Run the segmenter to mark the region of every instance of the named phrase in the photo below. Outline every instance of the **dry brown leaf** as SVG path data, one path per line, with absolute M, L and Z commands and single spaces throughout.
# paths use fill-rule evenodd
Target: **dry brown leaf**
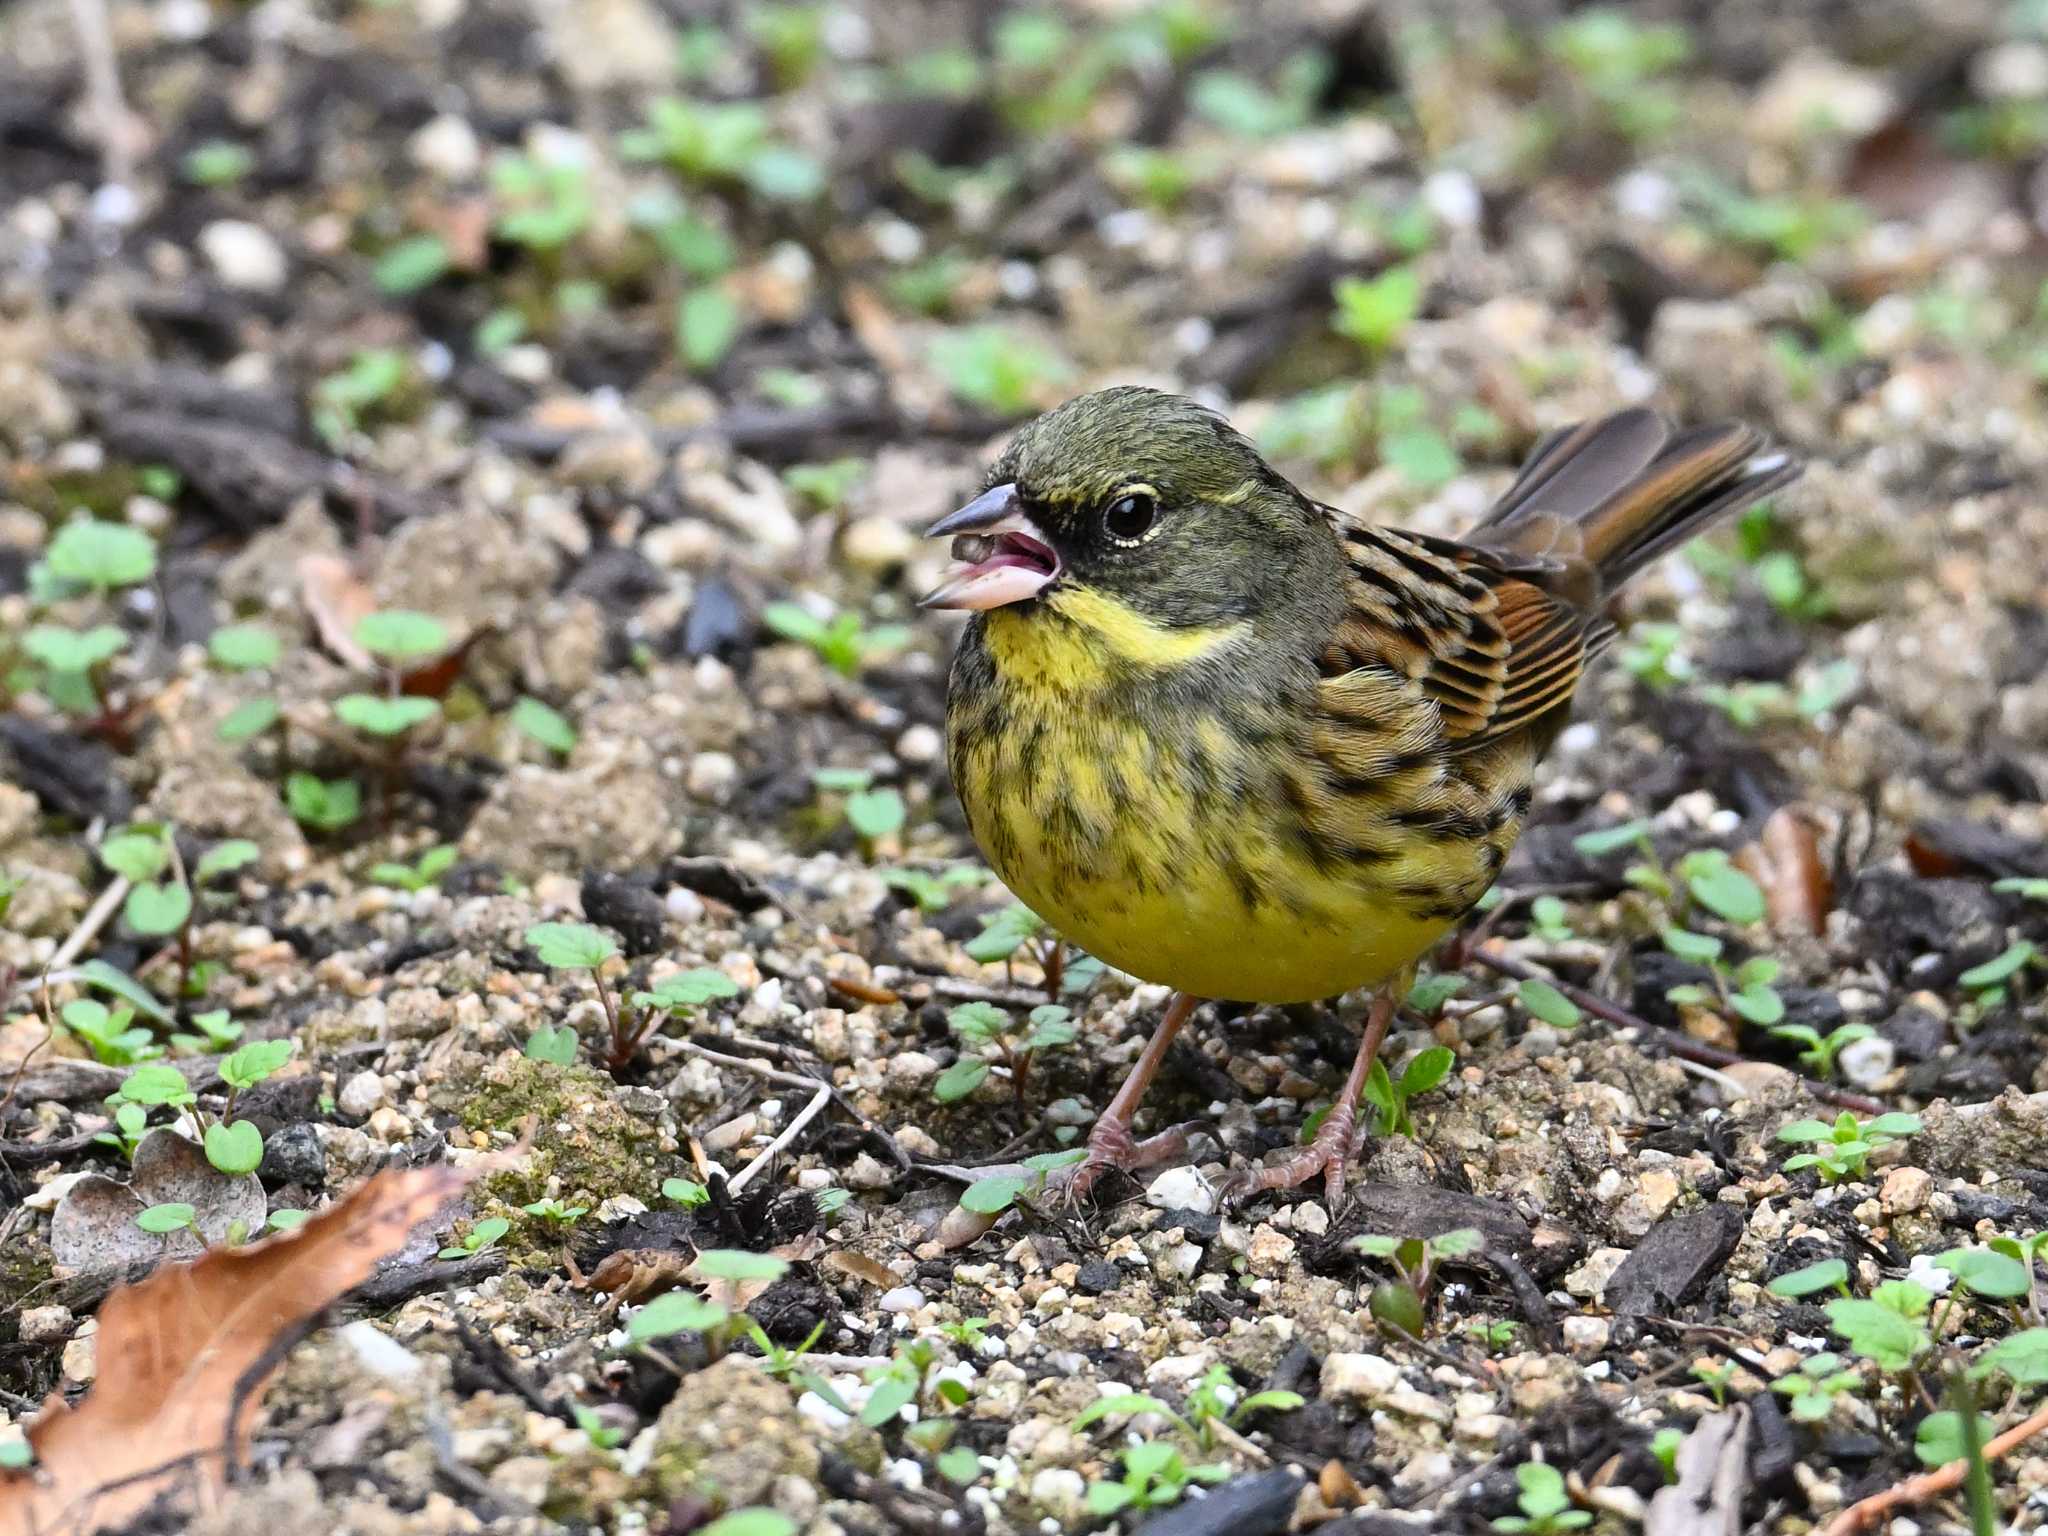
M 323 643 L 334 656 L 348 666 L 366 671 L 375 671 L 375 661 L 353 636 L 361 620 L 376 610 L 376 601 L 368 585 L 359 578 L 349 560 L 332 555 L 305 555 L 298 564 L 302 599 Z
M 1767 818 L 1757 842 L 1738 851 L 1733 862 L 1757 882 L 1765 897 L 1769 926 L 1778 933 L 1801 931 L 1817 935 L 1824 931 L 1826 918 L 1834 903 L 1834 887 L 1811 820 L 1794 807 L 1780 807 Z
M 0 1536 L 81 1536 L 122 1524 L 198 1487 L 223 1488 L 230 1456 L 239 1461 L 265 1387 L 300 1330 L 403 1245 L 410 1231 L 466 1185 L 476 1165 L 383 1172 L 296 1231 L 240 1248 L 212 1250 L 192 1262 L 164 1266 L 142 1283 L 116 1289 L 98 1310 L 98 1382 L 75 1408 L 53 1396 L 26 1432 L 36 1464 L 27 1472 L 0 1475 Z
M 885 1291 L 896 1287 L 902 1282 L 895 1272 L 874 1258 L 850 1249 L 838 1249 L 824 1254 L 820 1260 L 821 1267 L 844 1274 Z
M 606 1256 L 583 1281 L 583 1288 L 605 1293 L 609 1296 L 607 1315 L 623 1304 L 637 1304 L 653 1296 L 691 1283 L 690 1266 L 678 1252 L 658 1249 L 619 1249 Z

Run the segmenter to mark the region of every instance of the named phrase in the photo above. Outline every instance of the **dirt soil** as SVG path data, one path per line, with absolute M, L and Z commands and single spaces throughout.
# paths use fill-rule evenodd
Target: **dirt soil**
M 195 1245 L 134 1226 L 141 1207 L 186 1203 L 211 1241 L 337 1199 L 375 1170 L 517 1150 L 286 1363 L 236 1489 L 150 1530 L 525 1531 L 776 1532 L 1319 1531 L 1810 1531 L 1958 1451 L 1948 1382 L 1969 1367 L 1988 1439 L 2039 1409 L 2037 1234 L 2048 1225 L 2048 13 L 2038 3 L 1651 4 L 1601 12 L 1496 3 L 700 4 L 693 0 L 112 0 L 108 7 L 14 0 L 0 16 L 0 1400 L 1 1427 L 95 1383 L 94 1308 L 117 1278 Z M 1797 486 L 1632 587 L 1621 644 L 1584 689 L 1492 905 L 1431 963 L 1385 1052 L 1419 1091 L 1380 1114 L 1339 1211 L 1306 1193 L 1219 1208 L 1220 1177 L 1296 1145 L 1341 1083 L 1361 1009 L 1205 1007 L 1170 1056 L 1140 1125 L 1204 1121 L 1188 1160 L 1072 1208 L 1033 1200 L 1035 1158 L 1072 1149 L 1137 1052 L 1165 994 L 1049 948 L 980 865 L 947 780 L 941 728 L 954 618 L 914 608 L 948 560 L 919 530 L 968 495 L 1009 428 L 1081 388 L 1132 380 L 1201 393 L 1317 497 L 1439 534 L 1471 523 L 1542 431 L 1632 402 L 1757 422 L 1810 464 Z M 109 1194 L 144 1126 L 201 1129 L 193 1113 L 254 1124 L 261 1165 Z M 2048 1508 L 2047 1441 L 2001 1448 L 1990 1471 L 1998 1519 L 2031 1530 Z M 1880 1519 L 1895 1534 L 1972 1529 L 1955 1484 Z M 197 1104 L 107 1102 L 150 1059 L 179 1071 Z M 634 1321 L 720 1285 L 753 1324 Z M 271 1040 L 291 1057 L 229 1098 L 224 1052 Z M 702 1250 L 773 1254 L 737 1291 L 689 1263 Z M 598 975 L 559 950 L 598 937 Z M 616 1010 L 648 1038 L 614 1052 Z

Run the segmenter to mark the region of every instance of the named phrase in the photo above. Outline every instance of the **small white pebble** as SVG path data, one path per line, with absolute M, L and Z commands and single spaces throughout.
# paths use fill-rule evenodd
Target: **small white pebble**
M 911 1312 L 924 1305 L 926 1300 L 924 1294 L 915 1286 L 901 1286 L 885 1292 L 879 1299 L 878 1306 L 885 1313 L 899 1314 Z
M 1198 1170 L 1190 1165 L 1168 1169 L 1155 1178 L 1147 1190 L 1145 1198 L 1148 1204 L 1159 1209 L 1182 1209 L 1203 1213 L 1213 1212 L 1215 1205 L 1215 1194 Z

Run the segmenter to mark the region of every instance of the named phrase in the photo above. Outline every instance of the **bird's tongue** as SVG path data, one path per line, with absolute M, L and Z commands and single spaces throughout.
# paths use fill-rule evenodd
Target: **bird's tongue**
M 1033 598 L 1057 574 L 1049 551 L 1036 542 L 1013 534 L 996 539 L 967 535 L 954 540 L 954 557 L 974 562 L 922 600 L 922 607 L 970 610 L 988 610 Z

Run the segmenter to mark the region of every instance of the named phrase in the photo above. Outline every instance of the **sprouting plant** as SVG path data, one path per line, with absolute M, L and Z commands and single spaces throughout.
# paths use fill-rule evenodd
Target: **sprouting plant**
M 994 1174 L 975 1181 L 964 1190 L 959 1201 L 960 1208 L 972 1213 L 992 1217 L 1008 1209 L 1020 1198 L 1043 1190 L 1050 1175 L 1059 1170 L 1083 1161 L 1088 1155 L 1084 1148 L 1073 1148 L 1066 1151 L 1038 1154 L 1023 1160 L 1024 1174 Z
M 1506 1533 L 1524 1533 L 1528 1536 L 1552 1536 L 1556 1533 L 1581 1528 L 1591 1523 L 1593 1517 L 1589 1511 L 1573 1508 L 1561 1473 L 1547 1463 L 1529 1462 L 1515 1468 L 1520 1515 L 1497 1517 L 1492 1523 L 1495 1530 Z
M 416 893 L 435 886 L 455 863 L 458 850 L 452 845 L 442 844 L 426 850 L 414 863 L 385 861 L 374 864 L 367 874 L 372 882 Z
M 1192 1484 L 1214 1484 L 1226 1480 L 1231 1473 L 1228 1463 L 1190 1464 L 1170 1442 L 1150 1441 L 1127 1447 L 1123 1454 L 1123 1474 L 1119 1480 L 1091 1482 L 1085 1498 L 1090 1512 L 1106 1516 L 1127 1509 L 1161 1509 L 1178 1504 Z
M 989 878 L 988 872 L 977 865 L 961 864 L 935 872 L 913 867 L 900 867 L 882 870 L 879 875 L 885 885 L 905 893 L 924 913 L 934 913 L 946 909 L 961 891 L 983 885 Z
M 183 179 L 195 186 L 217 187 L 229 185 L 246 177 L 256 168 L 256 157 L 253 151 L 232 140 L 214 138 L 202 142 L 187 152 L 180 161 L 180 171 Z
M 574 1028 L 566 1024 L 557 1025 L 544 1022 L 535 1026 L 528 1038 L 522 1051 L 524 1058 L 548 1064 L 566 1066 L 575 1062 L 581 1040 Z
M 95 1143 L 113 1147 L 126 1159 L 132 1162 L 136 1148 L 147 1132 L 148 1108 L 139 1103 L 125 1102 L 114 1106 L 114 1130 L 97 1133 L 93 1138 Z
M 1831 1300 L 1826 1307 L 1832 1329 L 1846 1340 L 1851 1351 L 1891 1373 L 1911 1370 L 1933 1344 L 1927 1318 L 1934 1299 L 1928 1289 L 1909 1281 L 1885 1281 L 1875 1287 L 1868 1299 L 1850 1297 Z
M 1777 1140 L 1797 1145 L 1811 1145 L 1813 1150 L 1788 1158 L 1783 1166 L 1788 1173 L 1809 1167 L 1817 1168 L 1822 1182 L 1830 1185 L 1863 1176 L 1870 1151 L 1923 1129 L 1918 1115 L 1893 1111 L 1861 1122 L 1847 1109 L 1832 1123 L 1812 1119 L 1793 1122 L 1778 1129 Z
M 360 818 L 362 811 L 361 788 L 353 779 L 326 781 L 309 772 L 295 770 L 286 780 L 286 804 L 295 820 L 312 830 L 331 833 L 345 829 Z
M 1512 1320 L 1496 1319 L 1492 1320 L 1476 1320 L 1467 1326 L 1466 1333 L 1490 1352 L 1511 1348 L 1519 1335 L 1519 1325 Z
M 1650 837 L 1650 821 L 1639 818 L 1611 827 L 1576 835 L 1572 841 L 1573 850 L 1585 859 L 1598 859 L 1625 848 L 1633 848 L 1638 854 L 1638 861 L 1626 867 L 1623 878 L 1626 883 L 1667 903 L 1673 901 L 1675 894 L 1673 883 Z
M 1583 1020 L 1580 1008 L 1555 985 L 1548 981 L 1531 977 L 1518 982 L 1516 990 L 1517 1000 L 1532 1017 L 1559 1029 L 1575 1028 Z
M 682 96 L 664 96 L 647 103 L 645 125 L 620 135 L 619 150 L 627 160 L 664 163 L 689 181 L 743 189 L 767 201 L 802 202 L 817 196 L 824 186 L 824 170 L 814 158 L 773 134 L 767 112 L 752 102 L 709 103 Z
M 867 770 L 826 768 L 814 771 L 813 781 L 822 793 L 841 796 L 836 808 L 862 842 L 864 852 L 871 855 L 876 842 L 900 831 L 907 817 L 907 809 L 899 791 L 889 786 L 875 787 Z
M 1868 1024 L 1846 1023 L 1836 1027 L 1824 1036 L 1811 1026 L 1778 1024 L 1771 1028 L 1771 1035 L 1802 1046 L 1798 1058 L 1816 1077 L 1824 1081 L 1833 1077 L 1839 1052 L 1848 1045 L 1873 1036 L 1876 1031 Z
M 1994 892 L 2017 894 L 2027 901 L 2048 904 L 2048 877 L 2009 877 L 1993 881 L 1991 888 Z
M 523 1212 L 551 1229 L 564 1230 L 573 1225 L 589 1211 L 587 1206 L 567 1204 L 555 1197 L 545 1197 L 519 1207 Z
M 323 377 L 314 388 L 311 415 L 315 431 L 330 447 L 337 446 L 399 396 L 411 377 L 411 363 L 404 353 L 387 347 L 357 351 L 346 368 Z
M 438 1257 L 443 1260 L 462 1259 L 480 1254 L 494 1245 L 510 1231 L 511 1224 L 508 1218 L 494 1216 L 476 1222 L 459 1241 L 439 1250 Z
M 1533 900 L 1530 907 L 1530 935 L 1549 943 L 1564 943 L 1575 937 L 1570 923 L 1568 910 L 1560 899 L 1551 895 L 1540 895 Z
M 1375 1286 L 1369 1297 L 1369 1312 L 1381 1327 L 1412 1338 L 1420 1338 L 1425 1324 L 1425 1300 L 1433 1284 L 1437 1268 L 1443 1260 L 1468 1256 L 1484 1248 L 1483 1235 L 1475 1229 L 1461 1228 L 1426 1238 L 1365 1234 L 1351 1240 L 1351 1247 L 1365 1255 L 1389 1263 L 1398 1277 Z
M 672 1177 L 664 1180 L 661 1186 L 661 1196 L 685 1208 L 693 1208 L 709 1203 L 710 1193 L 705 1184 L 679 1177 Z
M 1433 1018 L 1442 1012 L 1446 1003 L 1463 991 L 1467 983 L 1465 978 L 1454 973 L 1421 973 L 1409 990 L 1404 1005 L 1412 1012 L 1425 1019 Z
M 650 991 L 636 991 L 621 1005 L 603 979 L 602 967 L 619 953 L 616 945 L 600 930 L 589 924 L 550 922 L 533 925 L 525 932 L 525 942 L 550 969 L 590 971 L 610 1028 L 611 1046 L 607 1061 L 614 1072 L 629 1063 L 664 1019 L 685 1016 L 713 998 L 737 995 L 738 985 L 720 971 L 702 967 L 666 977 Z
M 1551 27 L 1545 39 L 1548 50 L 1566 65 L 1615 134 L 1638 141 L 1659 136 L 1677 123 L 1681 104 L 1666 76 L 1691 55 L 1691 40 L 1681 26 L 1643 23 L 1621 8 L 1601 7 L 1581 11 Z
M 134 933 L 148 937 L 178 935 L 182 970 L 190 970 L 190 924 L 194 901 L 168 827 L 157 823 L 137 824 L 103 840 L 99 852 L 103 864 L 132 883 L 123 907 L 123 919 Z
M 843 608 L 828 621 L 818 617 L 807 608 L 794 602 L 773 602 L 762 607 L 761 620 L 775 634 L 810 646 L 827 665 L 844 677 L 853 678 L 875 660 L 903 648 L 912 637 L 908 626 L 890 624 L 867 628 L 858 612 Z
M 525 735 L 551 751 L 567 756 L 575 748 L 578 738 L 577 732 L 564 716 L 542 701 L 529 695 L 522 695 L 515 704 L 510 715 L 512 725 Z
M 1271 88 L 1233 70 L 1211 69 L 1198 72 L 1190 82 L 1189 105 L 1192 110 L 1228 134 L 1243 138 L 1264 138 L 1296 130 L 1310 121 L 1320 94 L 1328 81 L 1331 60 L 1321 53 L 1304 49 L 1283 61 Z
M 84 631 L 48 624 L 31 626 L 20 642 L 25 655 L 44 669 L 31 681 L 53 705 L 71 715 L 91 715 L 104 708 L 103 668 L 126 648 L 127 636 L 119 627 L 105 623 Z
M 1283 1389 L 1269 1389 L 1247 1393 L 1240 1391 L 1229 1367 L 1220 1363 L 1212 1366 L 1187 1394 L 1185 1418 L 1202 1450 L 1212 1449 L 1213 1426 L 1220 1423 L 1232 1429 L 1241 1429 L 1253 1415 L 1263 1412 L 1290 1412 L 1304 1405 L 1302 1394 Z
M 2030 940 L 2018 939 L 1991 960 L 1963 972 L 1957 979 L 1959 984 L 1973 994 L 1972 1000 L 1980 1010 L 1989 1010 L 2003 1005 L 2008 995 L 2008 986 L 2028 965 L 2036 961 L 2036 947 Z
M 196 887 L 203 888 L 219 877 L 241 870 L 261 858 L 261 849 L 255 842 L 245 839 L 227 839 L 214 845 L 201 855 L 191 870 L 191 882 Z
M 146 1109 L 161 1107 L 182 1110 L 193 1108 L 197 1101 L 188 1082 L 176 1068 L 163 1062 L 142 1064 L 130 1072 L 106 1102 L 117 1110 L 123 1105 L 133 1105 Z
M 230 1091 L 218 1118 L 204 1127 L 203 1146 L 208 1161 L 221 1172 L 232 1175 L 253 1173 L 261 1163 L 264 1148 L 261 1132 L 253 1122 L 232 1118 L 240 1095 L 280 1070 L 292 1055 L 296 1045 L 290 1040 L 265 1040 L 241 1046 L 219 1062 L 219 1075 Z
M 96 1060 L 106 1065 L 129 1065 L 147 1061 L 163 1054 L 149 1029 L 134 1024 L 135 1010 L 120 1004 L 112 1009 L 93 999 L 80 998 L 65 1003 L 58 1014 L 62 1028 L 84 1044 Z
M 830 512 L 844 507 L 855 489 L 870 472 L 869 461 L 856 457 L 844 457 L 829 462 L 798 464 L 784 470 L 782 479 L 793 496 L 813 511 Z
M 538 252 L 553 253 L 570 243 L 588 226 L 594 211 L 588 167 L 570 160 L 506 154 L 493 161 L 490 177 L 494 207 L 493 232 L 500 238 Z
M 1733 864 L 1726 852 L 1716 849 L 1702 849 L 1688 853 L 1678 862 L 1677 873 L 1689 898 L 1724 920 L 1740 927 L 1762 922 L 1766 911 L 1762 890 L 1754 879 Z
M 1072 365 L 1048 346 L 1005 326 L 982 325 L 941 331 L 931 343 L 929 357 L 934 370 L 958 399 L 1004 419 L 1022 416 L 1048 403 L 1053 392 L 1073 375 Z
M 1726 1404 L 1728 1390 L 1737 1368 L 1733 1363 L 1719 1364 L 1704 1359 L 1693 1362 L 1689 1373 L 1705 1387 L 1718 1407 Z
M 1392 1077 L 1379 1058 L 1375 1058 L 1363 1089 L 1363 1099 L 1378 1110 L 1377 1130 L 1380 1135 L 1414 1135 L 1414 1126 L 1408 1111 L 1409 1101 L 1442 1083 L 1455 1063 L 1455 1055 L 1448 1047 L 1432 1046 L 1421 1051 L 1408 1062 L 1398 1078 Z
M 1682 649 L 1684 631 L 1676 624 L 1646 622 L 1632 625 L 1627 632 L 1627 640 L 1617 651 L 1617 659 L 1624 668 L 1654 692 L 1666 693 L 1691 677 L 1693 669 Z
M 1332 327 L 1340 334 L 1358 343 L 1372 360 L 1379 360 L 1398 342 L 1421 310 L 1423 295 L 1422 277 L 1416 266 L 1406 263 L 1389 268 L 1371 279 L 1340 278 L 1332 291 L 1338 309 Z
M 1648 1449 L 1662 1470 L 1665 1484 L 1672 1484 L 1678 1481 L 1677 1456 L 1685 1437 L 1684 1431 L 1674 1426 L 1666 1426 L 1658 1429 L 1652 1436 Z
M 954 1007 L 948 1014 L 949 1026 L 962 1045 L 963 1055 L 934 1082 L 933 1097 L 944 1104 L 968 1098 L 999 1063 L 1010 1075 L 1013 1098 L 1021 1105 L 1033 1063 L 1038 1054 L 1072 1044 L 1077 1032 L 1067 1008 L 1053 1003 L 1031 1009 L 1026 1028 L 1019 1031 L 1006 1011 L 986 1002 L 967 1002 Z
M 69 589 L 91 591 L 102 595 L 122 587 L 137 585 L 150 580 L 156 570 L 156 546 L 144 532 L 126 525 L 81 516 L 63 525 L 50 542 L 41 566 L 48 580 Z
M 629 1030 L 623 1046 L 628 1060 L 666 1020 L 686 1018 L 714 999 L 734 997 L 739 993 L 738 984 L 722 972 L 708 967 L 696 967 L 664 977 L 651 991 L 635 991 L 630 1000 L 638 1021 Z
M 194 1032 L 175 1033 L 171 1037 L 172 1043 L 184 1049 L 200 1053 L 216 1054 L 233 1049 L 245 1031 L 245 1026 L 233 1021 L 227 1009 L 215 1009 L 194 1014 L 190 1020 Z
M 978 1352 L 992 1319 L 985 1316 L 975 1316 L 938 1324 L 938 1330 L 940 1334 L 964 1353 Z
M 1041 918 L 1021 903 L 1014 903 L 982 918 L 982 931 L 963 945 L 964 951 L 969 958 L 984 964 L 1009 961 L 1026 942 L 1044 937 L 1047 928 Z
M 864 1375 L 871 1389 L 858 1417 L 870 1428 L 878 1428 L 898 1418 L 904 1408 L 934 1400 L 948 1407 L 960 1407 L 969 1399 L 966 1384 L 952 1377 L 935 1374 L 940 1361 L 938 1349 L 928 1338 L 914 1338 L 900 1342 L 888 1363 L 870 1368 Z
M 1856 1369 L 1843 1369 L 1840 1357 L 1830 1352 L 1824 1352 L 1805 1359 L 1795 1371 L 1771 1382 L 1772 1391 L 1788 1398 L 1787 1414 L 1795 1422 L 1812 1424 L 1824 1421 L 1831 1415 L 1837 1395 L 1856 1390 L 1862 1380 Z
M 1669 926 L 1659 935 L 1665 948 L 1676 957 L 1708 968 L 1712 987 L 1689 982 L 1666 989 L 1666 1000 L 1683 1007 L 1706 1007 L 1718 1004 L 1757 1025 L 1775 1027 L 1785 1015 L 1785 1004 L 1773 985 L 1781 968 L 1778 960 L 1767 956 L 1753 956 L 1730 973 L 1723 963 L 1724 943 L 1717 937 Z M 1816 1033 L 1804 1026 L 1785 1026 L 1772 1031 L 1796 1039 L 1788 1031 L 1804 1029 L 1809 1036 Z M 1833 1052 L 1850 1042 L 1846 1038 L 1827 1052 L 1827 1066 L 1832 1068 Z

